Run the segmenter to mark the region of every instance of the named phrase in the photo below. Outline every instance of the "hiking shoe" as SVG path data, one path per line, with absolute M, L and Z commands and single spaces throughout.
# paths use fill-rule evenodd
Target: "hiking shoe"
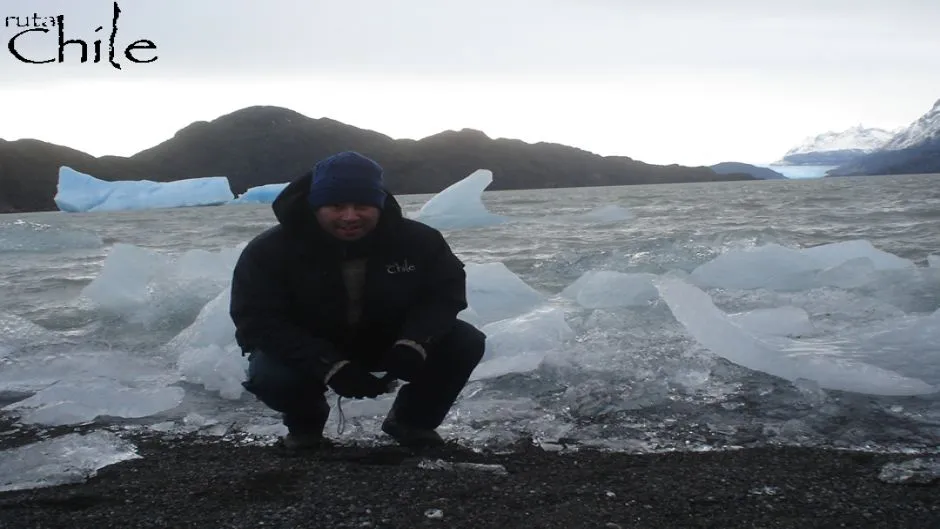
M 310 451 L 333 447 L 333 443 L 320 433 L 288 433 L 282 440 L 282 444 L 285 449 L 293 451 Z
M 408 447 L 424 447 L 441 446 L 445 444 L 444 440 L 441 437 L 434 429 L 418 428 L 407 426 L 398 422 L 393 417 L 385 419 L 381 427 L 382 431 L 396 440 L 400 445 Z

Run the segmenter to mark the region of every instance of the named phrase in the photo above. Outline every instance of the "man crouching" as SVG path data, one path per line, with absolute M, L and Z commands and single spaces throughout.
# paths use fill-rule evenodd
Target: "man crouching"
M 374 398 L 388 391 L 388 381 L 371 374 L 380 370 L 407 383 L 401 387 L 381 430 L 405 446 L 439 445 L 444 442 L 436 432 L 485 352 L 485 334 L 456 316 L 467 306 L 465 268 L 438 230 L 403 216 L 400 205 L 384 187 L 382 166 L 356 152 L 343 152 L 319 161 L 313 170 L 289 184 L 271 205 L 279 224 L 256 236 L 241 253 L 233 273 L 230 314 L 236 328 L 236 339 L 244 354 L 249 354 L 248 377 L 243 386 L 269 407 L 281 413 L 289 433 L 283 440 L 287 448 L 315 448 L 329 444 L 322 433 L 330 411 L 325 395 L 328 387 L 345 398 Z

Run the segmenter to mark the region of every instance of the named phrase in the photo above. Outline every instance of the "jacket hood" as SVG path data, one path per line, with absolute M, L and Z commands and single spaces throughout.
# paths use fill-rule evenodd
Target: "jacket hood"
M 335 241 L 320 227 L 314 212 L 307 199 L 314 172 L 310 169 L 305 174 L 289 183 L 287 187 L 279 194 L 272 204 L 272 209 L 278 222 L 288 231 L 301 237 L 321 241 Z M 375 233 L 380 232 L 403 219 L 403 213 L 400 205 L 394 196 L 386 189 L 387 194 L 381 215 Z

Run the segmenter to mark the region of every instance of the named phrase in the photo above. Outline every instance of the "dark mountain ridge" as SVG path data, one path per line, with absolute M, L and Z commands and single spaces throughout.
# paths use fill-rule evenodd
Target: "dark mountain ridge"
M 12 141 L 0 140 L 0 212 L 53 210 L 59 167 L 64 165 L 104 180 L 147 180 L 165 182 L 188 178 L 227 176 L 236 195 L 254 186 L 288 182 L 313 166 L 319 159 L 343 150 L 356 150 L 383 164 L 389 189 L 398 194 L 436 193 L 479 168 L 492 169 L 495 178 L 489 189 L 498 190 L 740 180 L 754 180 L 748 174 L 719 174 L 707 167 L 666 166 L 649 164 L 620 156 L 601 156 L 575 147 L 541 142 L 532 144 L 512 139 L 493 139 L 478 130 L 445 131 L 419 140 L 395 139 L 377 132 L 358 128 L 327 118 L 313 119 L 285 107 L 253 106 L 229 113 L 211 121 L 197 121 L 179 130 L 172 138 L 129 157 L 111 156 L 95 157 L 67 147 L 31 139 Z

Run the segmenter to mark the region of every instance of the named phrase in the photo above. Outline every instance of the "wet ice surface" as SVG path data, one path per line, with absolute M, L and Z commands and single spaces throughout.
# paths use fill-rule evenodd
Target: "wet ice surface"
M 519 438 L 532 438 L 547 448 L 590 446 L 641 453 L 664 450 L 713 450 L 767 444 L 935 453 L 940 436 L 940 271 L 935 240 L 918 258 L 896 246 L 897 239 L 911 238 L 909 221 L 873 226 L 871 240 L 847 227 L 820 235 L 788 208 L 766 222 L 779 225 L 790 219 L 790 232 L 768 235 L 752 219 L 750 226 L 702 211 L 702 187 L 685 197 L 674 186 L 610 190 L 574 205 L 548 194 L 499 194 L 490 207 L 498 210 L 500 222 L 483 216 L 479 227 L 464 217 L 459 228 L 444 232 L 467 263 L 469 308 L 460 317 L 482 328 L 489 338 L 486 355 L 440 431 L 471 446 L 505 447 Z M 266 206 L 230 206 L 127 214 L 33 215 L 28 222 L 0 220 L 8 268 L 0 269 L 0 288 L 11 294 L 0 301 L 0 412 L 27 428 L 50 429 L 60 425 L 169 436 L 197 432 L 214 439 L 268 444 L 284 431 L 277 414 L 264 408 L 241 388 L 246 362 L 234 344 L 234 327 L 227 315 L 230 273 L 244 242 L 273 222 Z M 17 472 L 21 484 L 75 478 L 129 454 L 118 437 L 61 438 L 60 448 L 28 448 L 54 459 L 78 439 L 86 439 L 78 468 L 44 464 L 46 456 L 29 457 L 30 471 L 0 464 L 0 479 Z M 388 442 L 377 432 L 393 398 L 343 402 L 342 434 L 333 394 L 328 436 L 356 442 Z M 55 247 L 71 229 L 79 243 Z M 403 200 L 415 212 L 424 199 Z M 2 452 L 8 465 L 25 459 Z M 786 183 L 761 183 L 784 193 Z M 901 218 L 919 210 L 908 201 Z
M 139 457 L 133 444 L 110 432 L 100 431 L 87 434 L 70 433 L 63 436 L 0 452 L 0 491 L 18 490 L 74 483 L 80 482 L 95 475 L 100 469 L 115 463 Z

